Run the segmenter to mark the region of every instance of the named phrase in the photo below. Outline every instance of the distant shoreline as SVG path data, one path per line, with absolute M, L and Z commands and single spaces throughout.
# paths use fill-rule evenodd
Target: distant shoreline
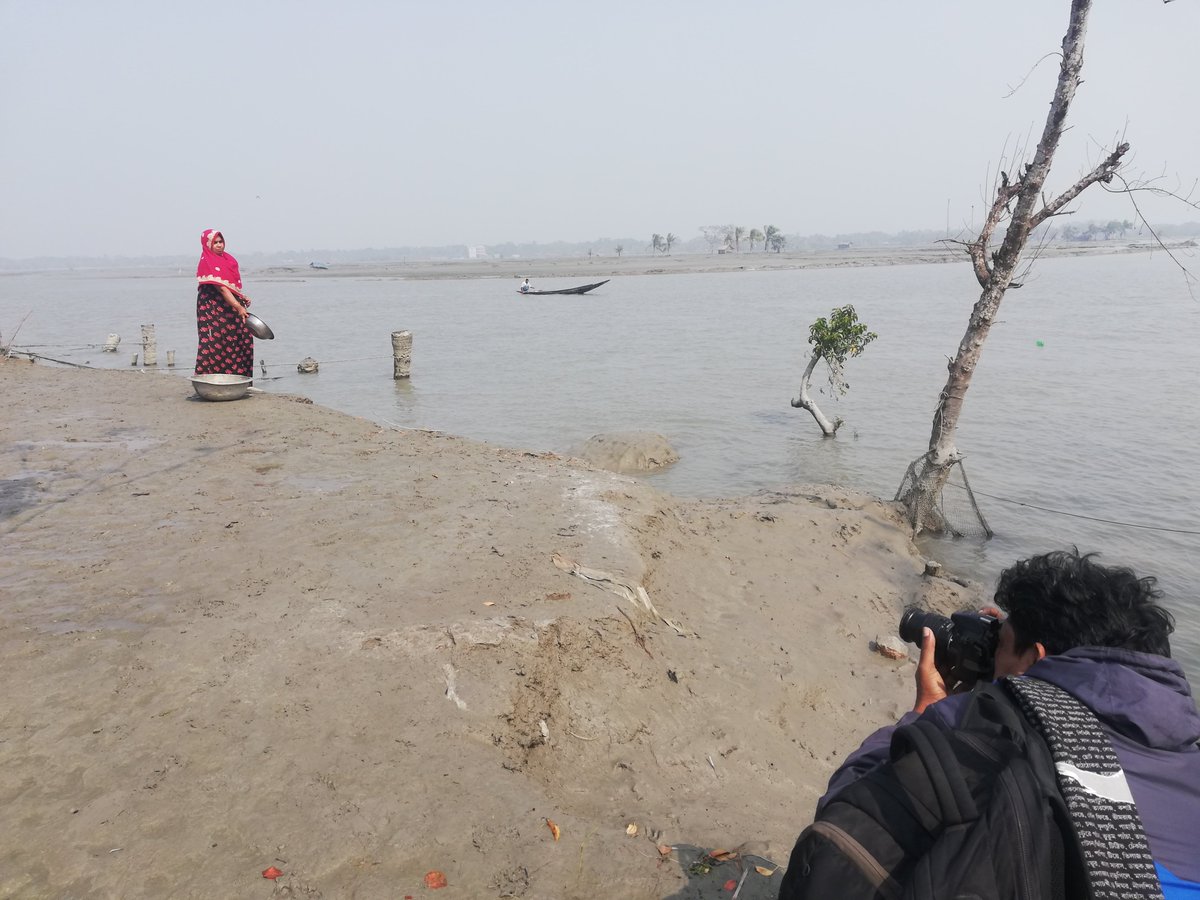
M 392 278 L 418 280 L 502 278 L 524 279 L 573 278 L 586 280 L 628 275 L 691 274 L 876 266 L 970 263 L 962 249 L 921 248 L 872 248 L 820 251 L 768 252 L 656 256 L 525 259 L 490 259 L 339 264 L 326 269 L 314 269 L 306 265 L 270 265 L 253 270 L 261 277 L 305 278 L 348 277 Z M 1052 245 L 1039 251 L 1042 258 L 1085 257 L 1151 252 L 1163 249 L 1156 244 L 1107 242 L 1101 243 Z M 1168 244 L 1172 249 L 1191 246 L 1191 241 Z
M 307 263 L 243 265 L 243 273 L 261 278 L 310 279 L 345 277 L 387 278 L 415 280 L 505 278 L 545 278 L 599 279 L 628 275 L 692 274 L 827 268 L 969 263 L 962 248 L 921 247 L 869 247 L 832 250 L 796 250 L 777 253 L 763 251 L 721 254 L 689 253 L 661 256 L 646 255 L 530 258 L 431 259 L 334 263 L 327 268 L 315 269 Z M 0 276 L 80 272 L 130 273 L 140 277 L 172 277 L 191 272 L 191 263 L 172 262 L 143 265 L 115 262 L 109 266 L 101 264 L 1 270 Z M 1108 241 L 1052 244 L 1039 250 L 1040 258 L 1087 257 L 1162 251 L 1157 243 Z M 1195 248 L 1192 239 L 1167 242 L 1168 250 Z

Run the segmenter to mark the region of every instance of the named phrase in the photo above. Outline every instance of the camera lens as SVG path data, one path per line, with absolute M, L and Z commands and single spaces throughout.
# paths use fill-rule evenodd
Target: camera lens
M 921 645 L 923 629 L 927 624 L 926 620 L 931 615 L 918 607 L 910 607 L 905 610 L 900 620 L 898 630 L 899 636 L 906 642 Z
M 946 654 L 953 640 L 954 626 L 951 619 L 936 613 L 911 606 L 904 613 L 899 624 L 899 634 L 903 641 L 921 646 L 924 628 L 929 628 L 934 635 L 939 654 Z

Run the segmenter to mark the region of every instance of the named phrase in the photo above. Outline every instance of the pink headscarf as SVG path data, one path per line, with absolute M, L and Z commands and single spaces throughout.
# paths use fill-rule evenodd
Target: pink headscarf
M 211 284 L 222 285 L 233 291 L 236 296 L 242 296 L 242 284 L 237 260 L 227 252 L 218 253 L 212 249 L 213 239 L 222 233 L 215 229 L 207 229 L 201 235 L 202 254 L 197 269 L 197 280 L 199 284 Z

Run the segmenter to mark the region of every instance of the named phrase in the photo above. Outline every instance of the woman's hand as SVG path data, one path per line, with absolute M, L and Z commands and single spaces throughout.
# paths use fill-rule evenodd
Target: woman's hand
M 250 304 L 249 298 L 243 295 L 238 294 L 223 285 L 218 285 L 217 287 L 222 297 L 229 307 L 239 316 L 240 320 L 244 323 L 248 314 L 247 308 Z

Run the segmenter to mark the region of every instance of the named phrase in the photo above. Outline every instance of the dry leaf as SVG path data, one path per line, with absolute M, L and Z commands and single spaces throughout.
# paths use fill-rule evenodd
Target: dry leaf
M 633 823 L 629 823 L 626 828 L 626 834 L 630 836 L 636 836 L 638 832 L 638 826 Z
M 484 600 L 483 605 L 487 607 L 490 607 L 495 605 L 495 601 L 485 601 Z
M 737 851 L 729 851 L 721 849 L 717 849 L 707 853 L 708 857 L 715 861 L 725 861 L 737 858 L 738 854 Z
M 672 846 L 661 844 L 657 845 L 657 849 L 661 857 L 665 857 L 669 856 L 673 850 Z
M 545 821 L 553 836 L 554 841 L 558 841 L 560 837 L 561 831 L 558 825 L 553 821 L 547 818 Z
M 765 867 L 761 866 L 756 866 L 755 869 L 757 873 L 765 877 L 770 877 L 774 874 L 777 869 L 769 869 Z
M 430 870 L 424 877 L 424 883 L 427 888 L 434 889 L 446 888 L 448 884 L 446 877 L 442 872 L 435 870 Z

